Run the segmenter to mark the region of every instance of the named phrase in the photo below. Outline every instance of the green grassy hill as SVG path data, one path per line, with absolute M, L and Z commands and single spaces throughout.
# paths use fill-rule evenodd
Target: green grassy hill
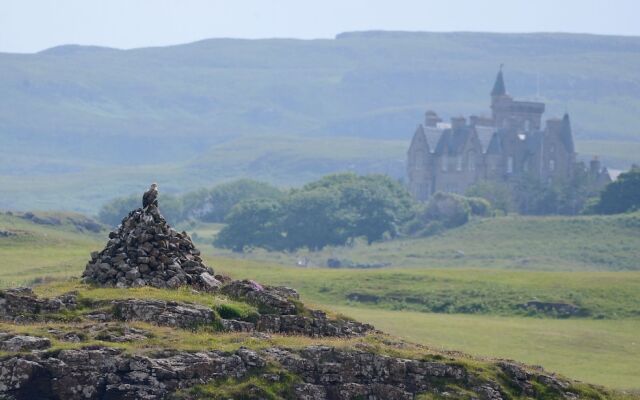
M 100 242 L 104 240 L 106 232 L 94 233 L 78 227 L 72 221 L 77 215 L 66 213 L 48 213 L 44 216 L 52 216 L 62 221 L 60 225 L 40 224 L 12 215 L 0 214 L 0 288 L 12 287 L 31 284 L 48 279 L 61 278 L 77 275 L 81 270 L 88 260 L 87 253 L 90 249 L 98 247 Z
M 615 168 L 627 168 L 637 158 L 639 116 L 640 38 L 565 34 L 521 34 L 372 32 L 344 34 L 332 40 L 249 40 L 215 39 L 175 46 L 127 50 L 63 45 L 37 54 L 0 54 L 0 208 L 55 209 L 62 199 L 71 209 L 94 213 L 108 197 L 126 194 L 149 180 L 158 180 L 168 192 L 181 192 L 240 176 L 255 177 L 290 186 L 337 170 L 374 171 L 403 176 L 406 147 L 426 108 L 436 109 L 443 117 L 488 113 L 488 94 L 499 63 L 505 63 L 508 91 L 518 98 L 538 98 L 547 103 L 548 117 L 570 111 L 580 152 L 601 154 L 604 162 Z M 97 181 L 106 187 L 104 191 L 84 191 Z

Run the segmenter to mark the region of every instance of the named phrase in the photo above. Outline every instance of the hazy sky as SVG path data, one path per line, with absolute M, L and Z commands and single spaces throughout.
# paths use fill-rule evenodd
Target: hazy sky
M 382 29 L 388 30 L 438 31 L 538 32 L 542 31 L 632 35 L 640 35 L 640 0 L 367 0 L 79 0 L 0 0 L 0 52 L 33 52 L 61 44 L 90 44 L 126 48 L 175 44 L 216 37 L 259 38 L 273 37 L 312 38 L 330 38 L 343 31 Z

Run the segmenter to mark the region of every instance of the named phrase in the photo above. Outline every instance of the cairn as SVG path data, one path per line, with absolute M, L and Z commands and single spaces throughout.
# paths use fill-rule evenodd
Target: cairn
M 88 283 L 96 284 L 101 286 L 132 287 L 150 286 L 160 288 L 175 288 L 187 285 L 203 290 L 209 291 L 217 289 L 222 283 L 214 277 L 214 271 L 205 265 L 187 232 L 179 232 L 170 227 L 158 209 L 157 200 L 148 201 L 148 193 L 154 190 L 157 195 L 156 186 L 152 186 L 151 190 L 145 193 L 144 207 L 131 211 L 123 220 L 116 230 L 109 234 L 109 240 L 104 250 L 92 253 L 83 275 L 83 280 Z

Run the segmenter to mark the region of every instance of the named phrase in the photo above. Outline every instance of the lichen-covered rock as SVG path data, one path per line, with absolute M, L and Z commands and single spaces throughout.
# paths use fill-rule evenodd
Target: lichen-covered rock
M 36 296 L 30 288 L 16 288 L 14 289 L 8 289 L 0 292 L 0 319 L 13 321 L 33 319 L 41 315 L 53 314 L 65 310 L 72 310 L 76 308 L 77 293 L 73 292 L 62 295 L 62 296 L 50 299 L 41 299 Z
M 301 376 L 306 383 L 324 386 L 328 394 L 328 398 L 354 398 L 341 396 L 340 389 L 345 393 L 364 393 L 364 398 L 391 398 L 404 399 L 408 393 L 418 393 L 427 391 L 433 388 L 435 382 L 442 379 L 454 382 L 463 382 L 468 376 L 463 367 L 441 363 L 395 358 L 364 351 L 345 351 L 325 346 L 311 346 L 297 352 L 276 348 L 267 350 L 268 357 L 275 360 L 292 373 Z M 382 397 L 381 392 L 387 392 L 389 397 Z M 382 385 L 374 387 L 374 383 Z
M 276 368 L 294 377 L 290 393 L 298 400 L 348 400 L 362 398 L 377 400 L 410 400 L 422 393 L 429 393 L 444 398 L 475 398 L 485 400 L 500 400 L 511 398 L 497 382 L 465 368 L 464 364 L 441 361 L 424 361 L 387 356 L 364 350 L 350 350 L 324 346 L 310 346 L 297 350 L 274 347 L 258 351 L 242 348 L 232 352 L 210 351 L 196 352 L 164 351 L 151 355 L 137 355 L 110 348 L 96 347 L 47 353 L 18 354 L 0 359 L 0 398 L 21 400 L 32 399 L 137 399 L 156 400 L 168 398 L 171 393 L 216 380 L 242 380 L 250 376 L 280 379 L 266 368 Z M 568 399 L 578 398 L 567 385 L 559 381 L 547 387 L 545 381 L 548 375 L 527 372 L 518 365 L 498 363 L 498 367 L 505 371 L 504 384 L 511 389 L 525 382 L 534 387 L 533 382 L 538 382 L 538 386 L 555 390 L 554 395 L 547 398 Z M 242 398 L 260 399 L 264 393 L 261 388 L 247 384 Z M 536 398 L 541 394 L 533 390 L 526 398 Z M 464 388 L 465 393 L 458 393 L 456 388 Z M 469 397 L 469 391 L 477 395 Z
M 264 286 L 257 283 L 251 280 L 243 280 L 241 281 L 233 281 L 221 288 L 221 292 L 235 299 L 242 300 L 254 305 L 263 311 L 276 314 L 285 315 L 293 315 L 298 313 L 297 304 L 292 300 L 298 300 L 299 296 L 297 292 L 291 288 Z
M 51 346 L 51 341 L 47 338 L 24 335 L 15 336 L 4 338 L 0 338 L 0 350 L 10 352 L 16 352 L 46 349 Z
M 209 308 L 203 306 L 192 304 L 154 300 L 129 299 L 127 300 L 118 300 L 113 302 L 113 314 L 118 319 L 126 321 L 142 321 L 152 323 L 159 325 L 191 329 L 201 326 L 212 325 L 216 319 L 215 313 Z
M 78 350 L 63 350 L 54 355 L 35 354 L 8 358 L 0 361 L 0 398 L 15 399 L 63 399 L 67 400 L 84 399 L 162 399 L 175 390 L 199 384 L 212 379 L 225 378 L 240 378 L 246 375 L 248 368 L 258 368 L 264 365 L 255 360 L 256 355 L 249 355 L 245 352 L 230 353 L 212 352 L 189 353 L 183 352 L 169 352 L 152 357 L 125 355 L 120 350 L 105 348 L 90 348 Z
M 320 311 L 313 311 L 312 316 L 290 315 L 261 315 L 256 325 L 256 329 L 263 332 L 276 333 L 298 334 L 315 337 L 323 337 L 327 336 L 338 337 L 345 337 L 362 335 L 373 330 L 373 326 L 353 321 L 344 320 L 328 319 L 324 313 Z
M 187 284 L 202 290 L 213 291 L 220 286 L 214 276 L 213 270 L 205 265 L 198 250 L 186 232 L 178 232 L 169 226 L 156 205 L 151 205 L 145 208 L 133 210 L 123 220 L 117 230 L 110 233 L 107 245 L 101 252 L 93 252 L 83 274 L 83 279 L 87 282 L 103 286 L 127 287 L 152 286 L 160 288 L 176 288 Z

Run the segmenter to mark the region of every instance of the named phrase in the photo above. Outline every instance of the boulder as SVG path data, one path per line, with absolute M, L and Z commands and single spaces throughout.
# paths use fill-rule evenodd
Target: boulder
M 0 350 L 10 352 L 18 352 L 25 351 L 40 350 L 48 348 L 51 346 L 51 341 L 47 338 L 23 335 L 19 335 L 0 341 Z

